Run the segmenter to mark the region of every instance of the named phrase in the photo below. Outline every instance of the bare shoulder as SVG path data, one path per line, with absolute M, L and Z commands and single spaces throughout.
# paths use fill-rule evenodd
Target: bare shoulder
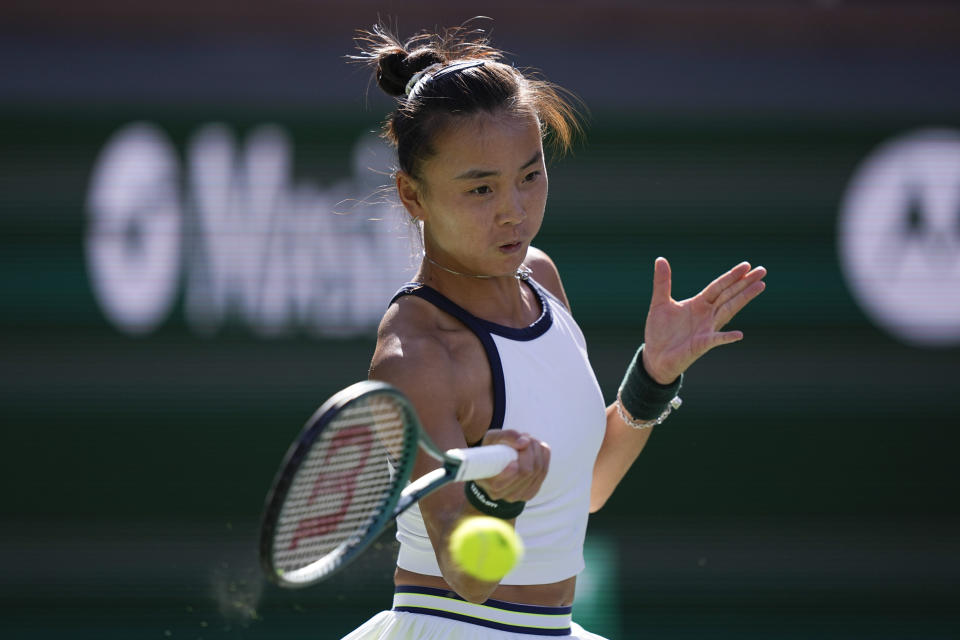
M 421 421 L 431 437 L 439 446 L 448 448 L 464 446 L 464 435 L 457 422 L 461 390 L 457 385 L 458 381 L 456 355 L 445 335 L 445 318 L 429 303 L 410 296 L 402 298 L 390 306 L 379 327 L 377 343 L 369 373 L 369 379 L 384 381 L 398 388 L 413 402 Z
M 453 358 L 447 344 L 440 336 L 439 320 L 436 309 L 427 303 L 412 297 L 404 297 L 390 306 L 380 323 L 375 351 L 370 368 L 370 378 L 388 382 L 410 396 L 415 396 L 417 389 L 427 386 L 434 388 L 444 380 L 453 366 Z
M 531 245 L 528 250 L 524 264 L 531 269 L 533 278 L 570 309 L 570 304 L 564 290 L 558 270 L 552 259 L 543 251 Z

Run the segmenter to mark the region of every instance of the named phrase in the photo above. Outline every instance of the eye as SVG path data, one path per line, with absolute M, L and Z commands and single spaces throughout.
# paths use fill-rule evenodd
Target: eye
M 493 192 L 488 185 L 481 185 L 470 190 L 468 193 L 473 194 L 479 195 L 483 195 Z
M 532 182 L 538 179 L 541 175 L 541 171 L 537 170 L 529 173 L 524 177 L 523 182 Z

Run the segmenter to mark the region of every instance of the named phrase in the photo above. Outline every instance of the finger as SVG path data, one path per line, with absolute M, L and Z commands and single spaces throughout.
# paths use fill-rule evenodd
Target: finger
M 496 499 L 516 500 L 518 495 L 525 489 L 533 472 L 534 468 L 532 446 L 518 453 L 517 460 L 511 463 L 513 467 L 509 473 L 505 471 L 487 480 L 490 488 L 489 495 Z
M 663 257 L 658 257 L 655 261 L 654 277 L 653 282 L 653 290 L 651 298 L 651 306 L 654 306 L 671 301 L 671 269 L 668 261 Z
M 529 445 L 530 441 L 530 435 L 512 430 L 491 429 L 483 436 L 482 445 L 499 444 L 503 444 L 511 447 L 519 451 Z
M 518 478 L 522 480 L 522 478 L 528 476 L 533 473 L 535 469 L 536 451 L 536 445 L 531 445 L 518 452 L 518 456 L 517 460 L 518 464 Z
M 519 475 L 519 465 L 517 461 L 513 461 L 499 475 L 488 478 L 473 480 L 494 500 L 507 499 L 518 482 Z
M 501 489 L 504 499 L 513 501 L 520 500 L 526 501 L 532 499 L 537 493 L 546 475 L 546 469 L 549 455 L 547 446 L 540 441 L 533 440 L 531 446 L 521 454 L 524 459 L 521 463 L 517 474 Z
M 523 452 L 529 447 L 531 440 L 530 435 L 507 429 L 494 429 L 487 432 L 481 442 L 483 446 L 498 444 L 509 446 L 518 452 L 517 458 L 509 463 L 500 473 L 493 477 L 476 480 L 493 499 L 501 499 L 518 483 L 518 479 L 528 472 L 524 471 L 525 460 Z
M 533 460 L 532 469 L 531 473 L 528 477 L 526 486 L 523 489 L 519 498 L 525 501 L 532 499 L 536 494 L 544 476 L 544 455 L 543 448 L 539 444 L 530 447 Z
M 717 333 L 713 336 L 707 351 L 717 347 L 737 342 L 743 339 L 744 335 L 742 331 L 737 330 L 735 331 L 730 331 Z
M 522 500 L 526 500 L 527 490 L 530 483 L 530 476 L 518 474 L 508 483 L 496 486 L 493 491 L 487 492 L 491 497 L 498 500 L 515 501 Z
M 700 347 L 697 358 L 701 357 L 710 351 L 721 346 L 734 343 L 742 340 L 744 335 L 742 331 L 728 331 L 726 332 L 716 332 L 704 337 L 700 345 Z
M 730 286 L 723 290 L 716 300 L 714 304 L 718 306 L 722 305 L 736 296 L 745 289 L 765 276 L 767 272 L 764 267 L 760 266 L 752 270 Z
M 704 289 L 701 294 L 708 303 L 714 304 L 723 291 L 743 277 L 750 269 L 750 264 L 747 262 L 742 262 L 717 278 Z
M 545 464 L 549 463 L 549 447 L 543 442 L 533 438 L 529 434 L 510 430 L 495 430 L 487 432 L 483 440 L 483 445 L 498 444 L 505 444 L 518 450 L 518 458 L 509 464 L 501 473 L 493 477 L 477 481 L 491 498 L 514 501 L 527 499 L 536 495 L 546 475 Z
M 751 284 L 737 295 L 729 300 L 720 307 L 715 315 L 716 323 L 716 329 L 724 326 L 751 301 L 766 289 L 766 283 L 762 281 L 757 281 Z
M 483 446 L 498 444 L 509 446 L 518 451 L 518 458 L 510 462 L 500 473 L 493 477 L 477 480 L 481 487 L 494 499 L 500 499 L 501 494 L 513 483 L 520 472 L 519 452 L 529 444 L 529 436 L 513 430 L 505 429 L 491 429 L 485 434 L 481 442 Z
M 547 453 L 543 442 L 539 442 L 535 445 L 530 447 L 531 461 L 532 463 L 530 473 L 518 478 L 520 480 L 514 488 L 512 500 L 520 500 L 527 501 L 535 497 L 539 490 L 546 475 L 546 469 L 548 453 Z

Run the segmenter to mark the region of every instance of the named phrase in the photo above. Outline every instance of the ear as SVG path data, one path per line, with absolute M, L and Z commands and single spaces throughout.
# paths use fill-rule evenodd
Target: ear
M 401 201 L 411 217 L 415 219 L 424 219 L 426 212 L 423 202 L 422 190 L 419 182 L 407 173 L 403 171 L 397 171 L 396 176 L 396 188 Z

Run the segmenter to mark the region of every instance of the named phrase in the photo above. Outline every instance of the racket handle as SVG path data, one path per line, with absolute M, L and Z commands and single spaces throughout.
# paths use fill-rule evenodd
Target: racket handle
M 496 444 L 466 449 L 453 449 L 446 452 L 448 456 L 459 459 L 461 462 L 454 481 L 464 481 L 491 477 L 498 474 L 513 461 L 517 459 L 517 451 L 509 446 L 500 444 Z

